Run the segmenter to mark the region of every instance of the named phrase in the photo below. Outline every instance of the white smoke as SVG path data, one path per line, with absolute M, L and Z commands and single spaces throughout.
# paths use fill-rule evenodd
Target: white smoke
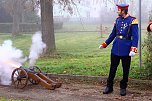
M 23 58 L 23 52 L 19 49 L 16 48 L 12 46 L 12 41 L 10 40 L 6 40 L 6 42 L 5 40 L 1 46 L 0 44 L 0 84 L 6 85 L 10 85 L 11 81 L 11 76 L 14 69 L 19 67 L 23 64 L 22 63 L 26 61 L 26 58 Z
M 32 44 L 30 49 L 29 60 L 29 66 L 31 66 L 35 65 L 36 61 L 42 53 L 46 46 L 46 44 L 42 42 L 42 37 L 41 39 L 42 35 L 41 32 L 36 32 L 32 37 Z
M 19 49 L 16 48 L 12 46 L 12 41 L 10 40 L 5 40 L 2 44 L 1 46 L 0 44 L 0 84 L 5 85 L 10 85 L 11 83 L 11 77 L 12 73 L 15 68 L 19 68 L 27 59 L 28 58 L 23 58 L 23 52 Z M 39 56 L 43 51 L 43 50 L 46 46 L 42 41 L 41 35 L 42 36 L 40 32 L 37 32 L 33 35 L 32 40 L 32 44 L 30 49 L 29 60 L 30 60 L 29 63 L 30 66 L 33 66 L 38 58 L 39 58 Z

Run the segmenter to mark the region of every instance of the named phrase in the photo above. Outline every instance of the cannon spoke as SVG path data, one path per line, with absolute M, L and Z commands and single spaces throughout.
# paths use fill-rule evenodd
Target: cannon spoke
M 14 76 L 16 76 L 16 77 L 20 74 L 15 73 Z
M 14 83 L 15 83 L 19 80 L 16 79 L 18 78 L 14 79 Z
M 19 81 L 18 87 L 21 88 L 26 84 L 22 83 L 22 81 Z
M 20 86 L 19 85 L 19 82 L 21 81 L 17 81 L 17 83 L 16 87 Z
M 19 75 L 21 71 L 19 70 L 17 70 L 17 74 Z

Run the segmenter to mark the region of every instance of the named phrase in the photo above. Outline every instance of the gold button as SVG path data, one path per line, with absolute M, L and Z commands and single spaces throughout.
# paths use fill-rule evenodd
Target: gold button
M 120 36 L 120 39 L 124 38 L 122 37 L 124 36 Z

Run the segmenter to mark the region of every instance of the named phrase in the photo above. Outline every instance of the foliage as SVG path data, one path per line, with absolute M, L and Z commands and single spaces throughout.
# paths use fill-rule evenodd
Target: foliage
M 40 23 L 40 18 L 37 14 L 38 11 L 34 10 L 36 11 L 26 11 L 24 14 L 24 21 L 22 20 L 24 23 Z
M 152 77 L 152 43 L 151 45 L 152 41 L 152 32 L 147 32 L 147 35 L 145 40 L 144 41 L 143 48 L 145 48 L 145 52 L 143 53 L 145 53 L 145 57 L 144 62 L 145 69 L 147 72 L 147 76 Z M 150 11 L 149 17 L 149 21 L 152 21 L 152 14 L 151 13 L 152 11 Z
M 19 10 L 20 8 L 22 15 L 21 13 L 22 17 L 21 19 L 20 17 L 22 23 L 26 22 L 35 23 L 39 21 L 40 23 L 40 19 L 37 14 L 38 12 L 38 7 L 35 3 L 37 2 L 35 0 L 35 2 L 32 0 L 20 0 L 21 2 L 21 8 L 18 7 Z M 2 9 L 1 13 L 2 12 L 6 13 L 5 15 L 1 15 L 3 18 L 4 20 L 4 18 L 8 20 L 12 19 L 11 20 L 11 21 L 8 22 L 12 22 L 13 16 L 13 12 L 14 14 L 13 9 L 13 0 L 4 0 L 6 1 L 1 1 L 0 4 L 0 9 Z M 8 15 L 10 16 L 6 16 L 6 14 Z M 11 18 L 8 18 L 9 17 Z
M 144 65 L 146 69 L 148 74 L 146 75 L 151 76 L 152 76 L 152 43 L 151 45 L 152 41 L 152 33 L 150 32 L 148 32 L 147 35 L 147 37 L 144 42 L 144 46 L 143 46 L 145 49 L 144 55 L 145 53 Z
M 80 0 L 54 0 L 54 4 L 59 4 L 63 10 L 63 11 L 67 11 L 71 14 L 75 13 L 74 12 L 74 7 L 72 6 L 76 6 L 76 2 L 80 3 Z

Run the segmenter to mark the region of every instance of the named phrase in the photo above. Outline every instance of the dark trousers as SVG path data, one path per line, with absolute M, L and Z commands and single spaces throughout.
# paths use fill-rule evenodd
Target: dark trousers
M 123 77 L 121 81 L 120 82 L 120 88 L 125 89 L 126 89 L 128 80 L 129 71 L 130 67 L 131 57 L 129 56 L 119 56 L 112 54 L 111 55 L 111 62 L 109 76 L 107 80 L 107 86 L 112 88 L 113 86 L 113 80 L 114 80 L 118 65 L 119 65 L 121 59 L 123 70 Z

